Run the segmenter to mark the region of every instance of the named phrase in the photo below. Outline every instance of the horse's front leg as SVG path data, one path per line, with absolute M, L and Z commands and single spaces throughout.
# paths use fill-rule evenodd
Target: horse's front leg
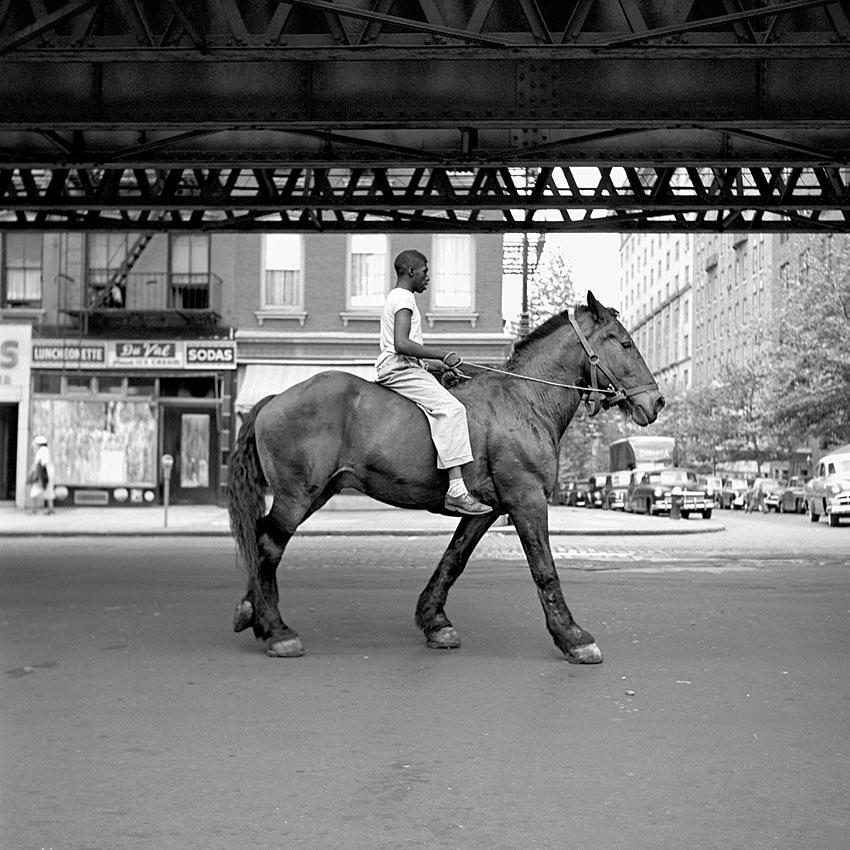
M 499 515 L 494 512 L 476 517 L 466 516 L 462 518 L 434 573 L 419 598 L 416 610 L 416 623 L 426 636 L 427 646 L 431 648 L 448 649 L 458 648 L 461 642 L 459 636 L 446 615 L 444 608 L 450 588 L 462 573 L 473 550 L 489 527 L 494 523 Z
M 571 663 L 593 664 L 602 662 L 602 654 L 593 637 L 576 623 L 565 601 L 551 551 L 548 536 L 548 511 L 545 500 L 538 504 L 524 505 L 512 511 L 511 516 L 523 547 L 538 593 L 544 611 L 547 627 L 557 646 Z

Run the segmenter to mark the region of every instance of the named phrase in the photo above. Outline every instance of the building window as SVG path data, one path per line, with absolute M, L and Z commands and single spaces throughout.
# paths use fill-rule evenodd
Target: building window
M 352 234 L 349 241 L 348 286 L 348 307 L 356 309 L 377 309 L 382 308 L 388 283 L 388 242 L 386 234 Z
M 263 239 L 264 273 L 262 295 L 262 308 L 302 308 L 304 303 L 303 286 L 303 237 L 298 234 L 266 234 Z
M 116 271 L 120 269 L 128 254 L 128 235 L 124 233 L 114 232 L 89 233 L 88 240 L 87 268 L 89 283 L 97 285 L 106 283 Z
M 170 257 L 170 306 L 174 308 L 206 310 L 210 305 L 210 237 L 204 234 L 195 235 L 179 235 L 172 237 Z
M 474 262 L 474 238 L 470 235 L 461 235 L 449 234 L 433 236 L 430 272 L 432 283 L 432 305 L 435 310 L 467 311 L 473 308 L 474 281 L 475 277 Z
M 40 307 L 42 298 L 42 235 L 38 233 L 11 233 L 6 235 L 5 248 L 3 306 L 14 307 L 19 306 Z
M 185 283 L 202 282 L 205 286 L 208 282 L 210 266 L 210 241 L 209 236 L 202 234 L 197 235 L 179 235 L 172 237 L 171 246 L 171 266 L 172 282 L 177 283 Z

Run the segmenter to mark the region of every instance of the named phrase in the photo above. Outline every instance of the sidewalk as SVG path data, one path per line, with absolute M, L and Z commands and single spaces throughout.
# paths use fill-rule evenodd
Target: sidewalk
M 164 507 L 91 508 L 81 507 L 57 507 L 55 515 L 28 514 L 6 501 L 0 504 L 0 537 L 43 536 L 107 536 L 118 535 L 141 536 L 230 536 L 227 509 L 215 506 L 170 506 L 166 516 Z M 307 520 L 298 530 L 298 535 L 385 536 L 450 536 L 459 521 L 453 518 L 385 506 L 365 496 L 336 496 L 325 507 Z M 725 527 L 717 519 L 705 520 L 698 518 L 680 520 L 599 510 L 549 506 L 549 529 L 551 535 L 587 535 L 591 536 L 689 534 L 722 531 Z M 515 534 L 514 528 L 502 516 L 488 533 Z

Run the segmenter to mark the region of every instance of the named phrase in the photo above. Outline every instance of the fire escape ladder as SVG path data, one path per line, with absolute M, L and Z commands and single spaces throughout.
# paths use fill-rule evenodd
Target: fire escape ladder
M 137 239 L 129 249 L 121 264 L 112 274 L 106 286 L 106 292 L 108 293 L 112 286 L 117 285 L 123 286 L 126 282 L 127 277 L 133 268 L 148 244 L 154 236 L 154 232 L 146 232 L 139 235 Z

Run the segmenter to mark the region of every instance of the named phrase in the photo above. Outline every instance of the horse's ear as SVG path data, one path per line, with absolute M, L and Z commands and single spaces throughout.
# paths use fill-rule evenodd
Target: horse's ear
M 596 321 L 601 320 L 607 312 L 606 308 L 598 301 L 590 290 L 588 290 L 587 297 L 587 306 Z

